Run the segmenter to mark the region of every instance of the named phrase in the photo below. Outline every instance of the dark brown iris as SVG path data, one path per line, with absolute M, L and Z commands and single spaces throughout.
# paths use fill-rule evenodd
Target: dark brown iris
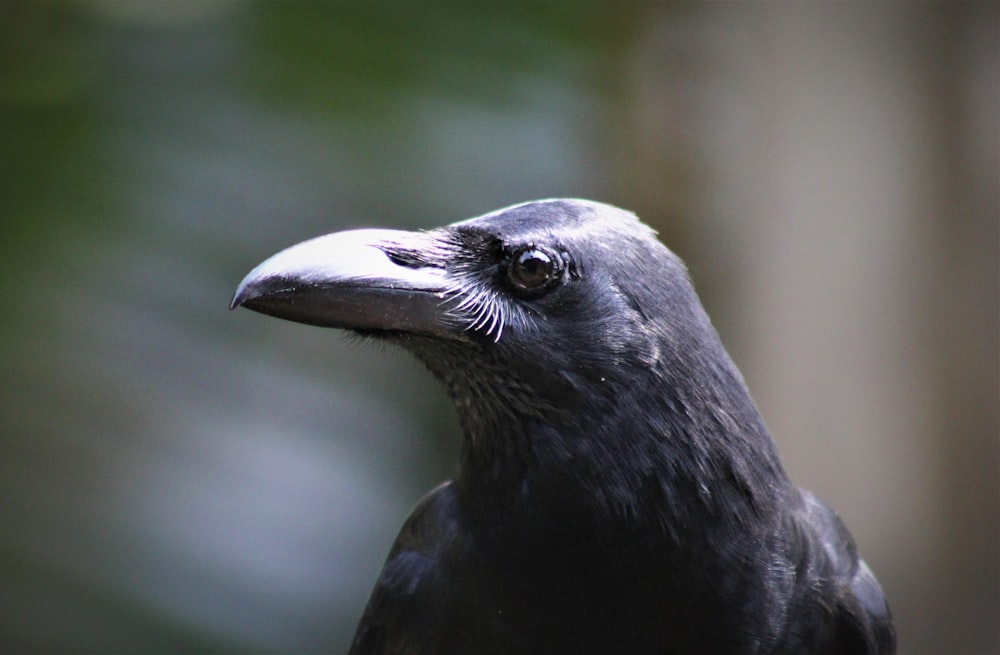
M 539 291 L 557 279 L 560 273 L 561 263 L 557 256 L 535 247 L 530 247 L 515 251 L 508 269 L 508 274 L 511 281 L 517 288 L 526 291 Z

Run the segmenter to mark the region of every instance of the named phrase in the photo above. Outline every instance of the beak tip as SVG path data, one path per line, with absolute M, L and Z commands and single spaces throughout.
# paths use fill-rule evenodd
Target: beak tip
M 254 290 L 254 286 L 251 280 L 250 274 L 241 281 L 228 305 L 230 311 L 234 310 L 244 305 L 247 301 L 251 300 L 255 297 Z

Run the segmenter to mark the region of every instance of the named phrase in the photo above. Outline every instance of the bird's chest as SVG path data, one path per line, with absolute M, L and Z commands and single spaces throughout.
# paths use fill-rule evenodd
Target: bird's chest
M 490 634 L 492 641 L 510 646 L 505 652 L 578 653 L 622 652 L 667 654 L 698 652 L 695 644 L 719 644 L 703 652 L 741 652 L 730 648 L 727 633 L 710 631 L 703 618 L 709 615 L 734 626 L 743 620 L 742 593 L 730 598 L 705 580 L 727 580 L 739 587 L 747 576 L 737 568 L 720 569 L 719 544 L 699 537 L 699 531 L 689 531 L 681 541 L 655 518 L 661 514 L 610 510 L 605 497 L 583 497 L 562 479 L 550 482 L 532 477 L 517 493 L 509 492 L 502 506 L 479 506 L 463 516 L 462 549 L 453 578 L 463 580 L 460 603 L 464 609 L 470 634 Z
M 578 517 L 555 517 L 549 514 L 533 514 L 486 532 L 466 570 L 469 579 L 475 581 L 477 610 L 476 629 L 495 635 L 500 642 L 532 644 L 530 649 L 510 652 L 618 652 L 632 640 L 640 640 L 630 652 L 648 652 L 646 640 L 655 640 L 661 629 L 665 610 L 661 591 L 667 586 L 655 580 L 664 576 L 664 557 L 653 560 L 651 548 L 633 539 L 617 539 L 612 535 L 598 533 Z M 554 650 L 534 649 L 544 643 L 552 643 Z

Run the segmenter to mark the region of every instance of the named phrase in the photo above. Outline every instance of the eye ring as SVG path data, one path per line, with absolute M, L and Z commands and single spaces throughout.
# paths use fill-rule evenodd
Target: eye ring
M 559 255 L 541 247 L 530 245 L 516 250 L 511 255 L 507 269 L 508 278 L 514 287 L 522 292 L 536 293 L 549 287 L 561 279 L 563 267 L 563 260 Z

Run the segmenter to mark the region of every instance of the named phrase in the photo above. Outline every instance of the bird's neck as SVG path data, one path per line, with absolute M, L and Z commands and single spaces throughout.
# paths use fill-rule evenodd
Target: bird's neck
M 721 399 L 680 381 L 673 385 L 663 383 L 653 397 L 645 384 L 620 392 L 612 403 L 594 399 L 592 410 L 574 414 L 537 412 L 500 414 L 492 402 L 481 408 L 473 398 L 457 398 L 466 436 L 457 487 L 472 512 L 495 519 L 503 517 L 551 526 L 558 532 L 578 530 L 577 538 L 602 538 L 608 534 L 642 534 L 678 543 L 696 541 L 717 526 L 756 522 L 760 516 L 773 514 L 790 487 L 765 427 L 747 393 Z
M 651 527 L 677 541 L 693 538 L 691 533 L 775 513 L 790 488 L 772 442 L 736 368 L 717 342 L 680 348 L 654 366 L 638 365 L 576 377 L 564 385 L 552 376 L 542 389 L 534 377 L 512 375 L 509 369 L 485 356 L 472 358 L 464 351 L 443 350 L 438 344 L 413 348 L 445 384 L 456 408 L 465 438 L 455 488 L 470 513 L 496 520 L 531 521 L 547 516 L 555 523 L 577 525 L 582 532 L 593 529 L 647 532 Z

